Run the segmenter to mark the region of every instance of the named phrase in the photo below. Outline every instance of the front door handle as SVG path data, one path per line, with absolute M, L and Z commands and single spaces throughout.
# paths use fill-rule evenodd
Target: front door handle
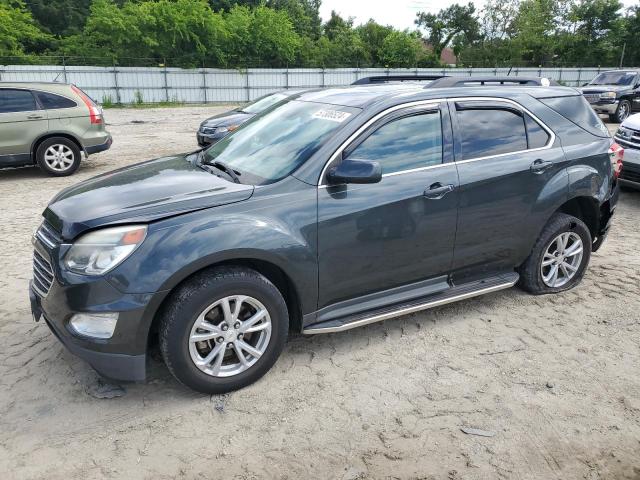
M 41 115 L 36 114 L 32 114 L 27 116 L 28 119 L 41 119 L 44 117 Z
M 538 174 L 542 173 L 546 170 L 553 166 L 553 162 L 548 160 L 536 159 L 530 166 L 530 170 L 534 173 Z
M 435 200 L 443 198 L 447 193 L 452 192 L 455 188 L 455 186 L 451 184 L 443 185 L 439 182 L 432 184 L 429 188 L 424 191 L 423 195 L 428 199 L 435 199 Z

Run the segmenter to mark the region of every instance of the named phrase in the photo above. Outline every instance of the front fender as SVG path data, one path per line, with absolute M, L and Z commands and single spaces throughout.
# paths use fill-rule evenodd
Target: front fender
M 288 195 L 266 202 L 264 198 L 205 210 L 177 217 L 150 225 L 147 237 L 139 249 L 109 276 L 109 281 L 122 291 L 128 293 L 152 293 L 169 291 L 193 273 L 217 263 L 235 260 L 259 260 L 277 266 L 290 278 L 296 288 L 303 313 L 315 310 L 317 306 L 318 279 L 317 268 L 317 227 L 316 190 L 311 188 L 292 197 Z

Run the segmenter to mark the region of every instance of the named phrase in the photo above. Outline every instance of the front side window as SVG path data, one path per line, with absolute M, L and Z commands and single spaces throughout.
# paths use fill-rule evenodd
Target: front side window
M 51 93 L 45 92 L 35 92 L 43 108 L 48 109 L 57 109 L 72 108 L 78 106 L 75 102 L 65 97 Z
M 257 116 L 207 150 L 202 160 L 206 163 L 222 162 L 235 171 L 241 182 L 261 185 L 275 182 L 287 176 L 308 160 L 319 149 L 341 128 L 353 119 L 361 110 L 357 108 L 336 105 L 293 100 L 274 107 Z
M 380 162 L 382 173 L 385 174 L 435 165 L 442 163 L 442 129 L 439 111 L 425 113 L 398 118 L 383 125 L 375 131 L 347 155 L 348 158 Z
M 462 159 L 470 159 L 527 150 L 527 137 L 522 112 L 510 108 L 490 107 L 478 105 L 473 102 L 456 103 L 458 121 L 461 134 Z
M 23 112 L 37 110 L 36 102 L 31 92 L 27 90 L 13 89 L 0 89 L 0 113 Z

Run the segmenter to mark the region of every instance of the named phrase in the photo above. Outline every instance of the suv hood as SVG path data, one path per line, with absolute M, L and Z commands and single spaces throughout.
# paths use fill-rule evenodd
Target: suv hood
M 610 91 L 618 92 L 632 89 L 632 87 L 628 85 L 618 85 L 612 84 L 614 85 L 587 85 L 579 89 L 584 93 L 600 93 Z
M 157 159 L 117 170 L 101 175 L 67 188 L 54 197 L 43 214 L 47 221 L 62 234 L 63 239 L 70 240 L 86 230 L 107 225 L 150 221 L 212 207 L 241 201 L 250 198 L 254 190 L 252 185 L 235 184 L 201 169 L 187 161 L 184 155 Z
M 231 111 L 233 112 L 228 112 L 208 118 L 205 121 L 201 123 L 201 127 L 217 127 L 235 125 L 239 125 L 245 122 L 254 116 L 254 114 L 247 113 L 236 111 Z
M 640 131 L 640 113 L 629 116 L 626 120 L 625 118 L 624 122 L 620 126 L 624 127 Z

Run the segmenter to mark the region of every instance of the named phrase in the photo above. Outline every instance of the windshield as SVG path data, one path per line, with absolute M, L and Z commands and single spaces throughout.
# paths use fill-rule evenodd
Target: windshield
M 637 75 L 636 72 L 606 72 L 600 74 L 593 79 L 590 83 L 590 85 L 632 85 L 634 82 Z
M 254 102 L 242 107 L 241 111 L 246 113 L 257 114 L 262 112 L 266 110 L 277 103 L 282 101 L 288 98 L 288 95 L 281 93 L 275 93 L 277 94 L 268 95 L 260 98 Z
M 291 173 L 306 161 L 338 130 L 359 113 L 360 109 L 342 106 L 294 100 L 286 102 L 255 117 L 237 130 L 209 148 L 204 154 L 202 163 L 211 164 L 221 162 L 236 172 L 241 183 L 264 184 L 272 183 L 283 178 Z

